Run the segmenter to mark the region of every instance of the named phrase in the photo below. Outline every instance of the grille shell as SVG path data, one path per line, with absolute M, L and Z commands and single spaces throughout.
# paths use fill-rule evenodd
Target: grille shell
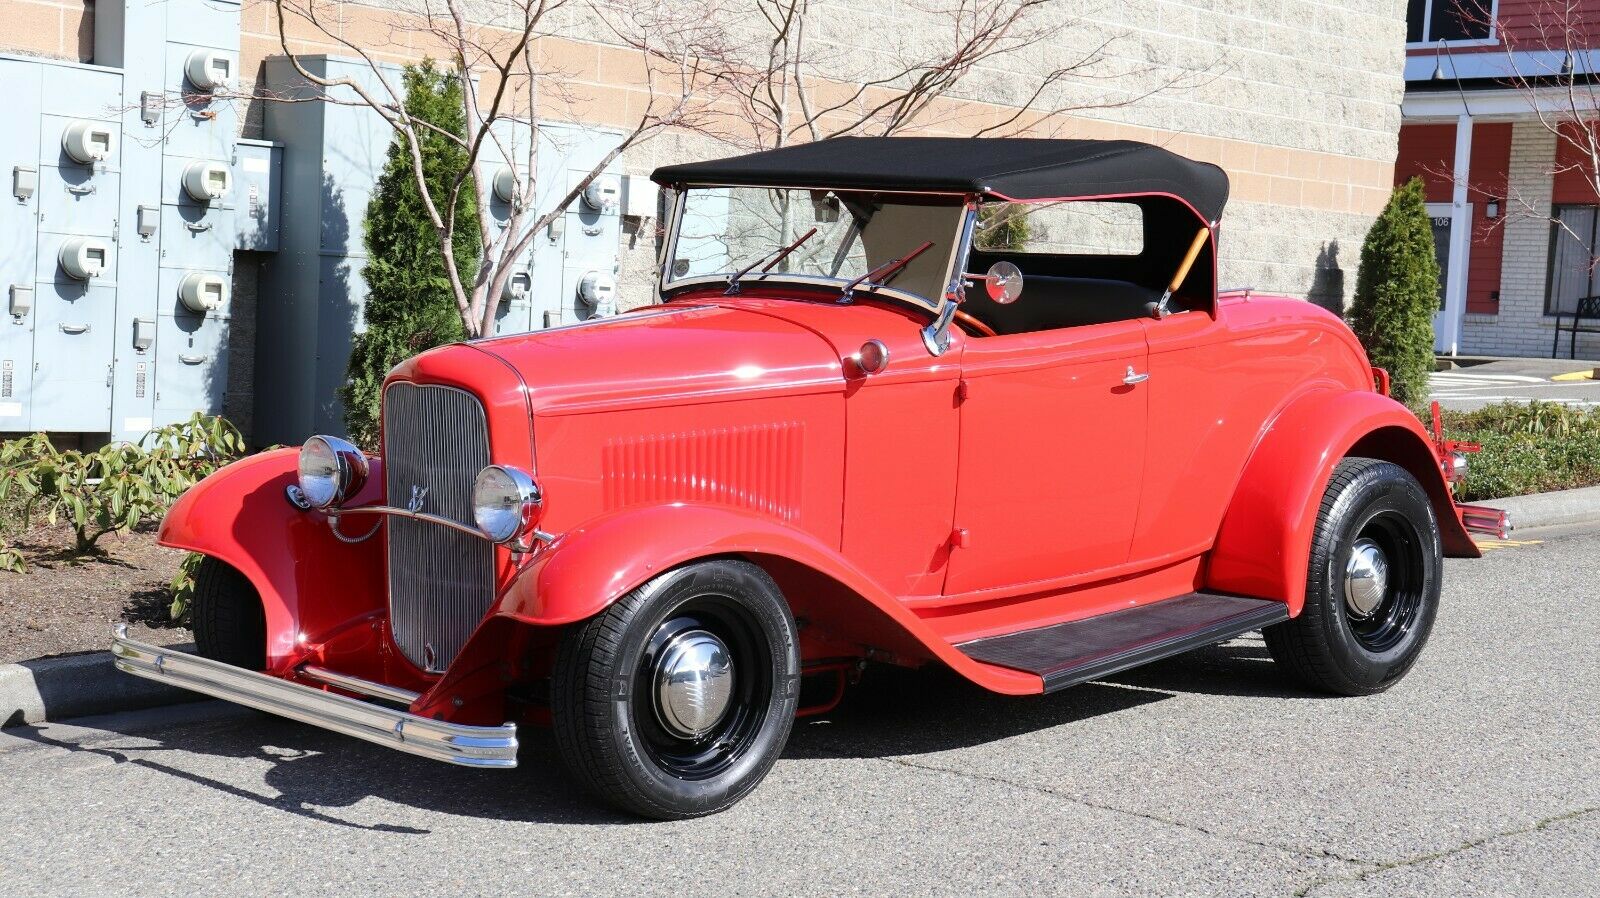
M 421 669 L 438 672 L 448 667 L 491 606 L 494 598 L 494 548 L 489 541 L 437 525 L 405 518 L 388 517 L 386 538 L 390 620 L 394 643 L 409 660 Z M 472 525 L 471 491 L 475 475 L 491 460 L 484 407 L 474 395 L 459 388 L 396 382 L 384 390 L 383 429 L 386 503 L 408 508 L 417 489 L 426 489 L 420 510 Z

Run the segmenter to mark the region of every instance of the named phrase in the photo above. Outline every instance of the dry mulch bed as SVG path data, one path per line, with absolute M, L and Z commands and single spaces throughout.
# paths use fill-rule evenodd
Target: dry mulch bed
M 6 534 L 6 539 L 24 554 L 28 570 L 22 574 L 0 571 L 0 663 L 108 648 L 116 621 L 128 621 L 133 638 L 164 645 L 192 641 L 189 630 L 174 625 L 168 613 L 171 597 L 167 587 L 185 553 L 156 545 L 154 526 L 124 535 L 110 534 L 99 541 L 103 556 L 71 558 L 72 534 L 66 527 L 37 526 L 20 534 Z

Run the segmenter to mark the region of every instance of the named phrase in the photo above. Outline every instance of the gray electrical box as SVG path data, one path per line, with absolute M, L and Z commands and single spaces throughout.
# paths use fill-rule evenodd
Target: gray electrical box
M 277 252 L 279 243 L 278 229 L 280 184 L 282 176 L 283 144 L 270 141 L 241 140 L 236 143 L 234 160 L 235 228 L 235 247 L 241 250 L 264 252 Z
M 25 169 L 32 172 L 27 181 L 37 184 L 43 67 L 36 59 L 0 57 L 0 84 L 6 85 L 9 122 L 0 131 L 0 165 L 14 173 Z M 36 307 L 37 187 L 0 200 L 0 282 L 8 288 L 8 302 L 15 303 L 18 288 L 26 295 L 29 308 Z M 16 433 L 31 430 L 34 319 L 31 313 L 18 319 L 8 315 L 0 321 L 0 433 Z

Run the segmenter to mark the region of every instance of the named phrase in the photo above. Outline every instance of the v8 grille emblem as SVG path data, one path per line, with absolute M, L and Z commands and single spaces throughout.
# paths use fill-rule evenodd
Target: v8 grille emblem
M 424 505 L 428 490 L 427 486 L 412 485 L 410 498 L 407 504 L 408 510 L 414 513 L 420 512 Z

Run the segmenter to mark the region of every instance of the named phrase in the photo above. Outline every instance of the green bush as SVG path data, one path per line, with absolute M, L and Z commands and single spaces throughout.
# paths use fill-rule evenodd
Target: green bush
M 978 249 L 986 251 L 1000 251 L 1026 248 L 1031 239 L 1031 225 L 1028 215 L 1030 207 L 1024 204 L 1009 204 L 986 204 L 980 207 L 978 223 L 974 243 Z
M 1372 363 L 1387 370 L 1391 377 L 1394 398 L 1414 408 L 1420 408 L 1428 397 L 1428 378 L 1435 365 L 1433 319 L 1438 303 L 1439 272 L 1430 219 L 1425 209 L 1424 187 L 1421 178 L 1414 178 L 1394 191 L 1390 200 L 1369 231 L 1362 248 L 1355 297 L 1348 314 L 1349 324 L 1366 348 Z
M 1470 412 L 1444 411 L 1441 419 L 1448 438 L 1482 443 L 1482 451 L 1470 457 L 1467 477 L 1457 491 L 1464 502 L 1600 484 L 1600 408 L 1587 409 L 1554 403 L 1535 402 L 1527 404 L 1501 403 Z
M 189 613 L 195 587 L 195 573 L 206 556 L 191 552 L 181 561 L 178 569 L 173 578 L 169 581 L 168 588 L 171 598 L 169 616 L 174 625 L 189 626 Z
M 244 441 L 238 430 L 224 419 L 196 414 L 186 422 L 151 431 L 138 444 L 114 443 L 92 451 L 58 450 L 43 432 L 15 439 L 0 445 L 0 503 L 15 509 L 15 531 L 22 532 L 41 514 L 51 525 L 63 519 L 74 531 L 74 555 L 99 554 L 98 541 L 108 533 L 126 532 L 161 515 L 186 488 L 244 452 Z M 21 554 L 6 541 L 0 541 L 0 569 L 20 571 L 25 567 Z
M 465 335 L 436 234 L 416 185 L 410 153 L 403 138 L 396 134 L 365 215 L 365 244 L 369 256 L 362 272 L 369 290 L 364 310 L 366 331 L 353 339 L 346 381 L 341 393 L 348 433 L 357 444 L 373 448 L 377 444 L 381 385 L 393 366 L 427 349 L 461 339 Z M 466 127 L 463 95 L 458 77 L 427 60 L 405 69 L 406 108 L 411 115 L 442 130 L 464 137 Z M 467 152 L 442 134 L 420 131 L 424 174 L 433 197 L 444 197 L 467 166 Z M 469 179 L 457 209 L 454 249 L 461 278 L 469 283 L 476 277 L 481 246 L 477 202 Z

